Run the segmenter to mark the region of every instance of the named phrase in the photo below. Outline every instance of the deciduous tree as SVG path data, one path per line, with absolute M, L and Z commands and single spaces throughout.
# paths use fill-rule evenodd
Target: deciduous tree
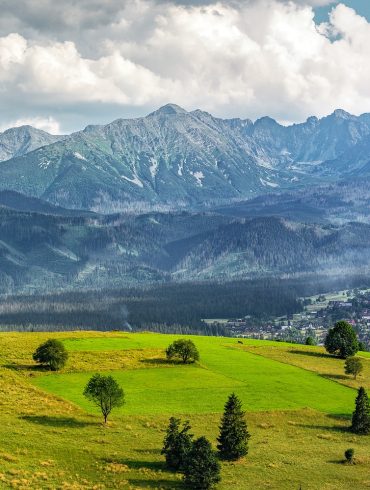
M 330 353 L 338 356 L 344 359 L 348 357 L 353 356 L 357 353 L 359 349 L 358 340 L 355 332 L 352 326 L 347 322 L 342 320 L 337 322 L 334 327 L 330 329 L 326 337 L 325 342 L 325 346 L 326 350 Z
M 178 339 L 171 344 L 166 350 L 166 355 L 168 360 L 177 359 L 184 363 L 191 363 L 199 360 L 199 353 L 193 341 L 186 339 Z
M 345 372 L 346 374 L 350 374 L 354 376 L 354 379 L 356 379 L 359 373 L 360 374 L 361 373 L 363 369 L 363 365 L 361 359 L 357 357 L 351 356 L 346 359 L 345 364 Z
M 68 357 L 68 353 L 61 341 L 54 339 L 49 339 L 44 343 L 39 346 L 36 350 L 33 355 L 33 359 L 40 364 L 46 366 L 50 369 L 54 371 L 62 369 L 65 365 L 67 361 Z
M 84 390 L 84 396 L 95 404 L 101 411 L 104 418 L 104 422 L 106 423 L 107 419 L 113 408 L 119 407 L 123 405 L 125 401 L 124 398 L 124 392 L 115 379 L 111 376 L 105 376 L 98 374 L 96 374 L 91 377 Z

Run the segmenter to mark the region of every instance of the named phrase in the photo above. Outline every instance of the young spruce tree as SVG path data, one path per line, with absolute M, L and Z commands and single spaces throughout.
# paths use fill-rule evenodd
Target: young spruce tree
M 192 445 L 192 441 L 193 435 L 189 433 L 191 428 L 188 421 L 185 421 L 181 429 L 181 420 L 171 416 L 164 441 L 163 448 L 161 452 L 165 457 L 167 467 L 172 470 L 177 471 L 182 471 L 184 468 L 185 461 L 189 452 L 190 452 Z
M 355 403 L 355 411 L 353 412 L 352 421 L 351 431 L 357 434 L 364 435 L 370 434 L 370 406 L 368 396 L 364 388 L 360 387 Z
M 247 424 L 245 420 L 245 413 L 242 409 L 242 403 L 235 393 L 232 393 L 229 397 L 225 405 L 223 417 L 221 419 L 220 434 L 218 438 L 218 448 L 221 458 L 227 460 L 236 460 L 244 456 L 248 453 L 248 440 L 250 436 L 247 429 Z
M 208 490 L 221 480 L 220 475 L 220 464 L 213 450 L 210 442 L 204 437 L 201 437 L 193 442 L 192 448 L 187 456 L 184 471 L 184 481 L 187 487 L 193 490 Z

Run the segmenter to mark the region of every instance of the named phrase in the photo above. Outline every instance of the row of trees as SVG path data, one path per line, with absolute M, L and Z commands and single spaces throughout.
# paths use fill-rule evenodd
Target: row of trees
M 180 419 L 171 416 L 163 444 L 162 453 L 165 457 L 167 467 L 171 470 L 183 473 L 184 482 L 189 488 L 207 490 L 220 481 L 220 465 L 217 455 L 213 450 L 210 442 L 203 436 L 195 440 L 190 432 L 191 426 L 187 420 L 182 424 Z M 219 459 L 235 461 L 248 454 L 248 441 L 250 437 L 241 401 L 233 392 L 228 398 L 221 421 L 217 447 Z

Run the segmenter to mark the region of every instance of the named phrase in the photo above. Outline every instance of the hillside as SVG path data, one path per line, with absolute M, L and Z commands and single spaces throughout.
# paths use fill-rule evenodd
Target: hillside
M 39 138 L 41 148 L 35 149 L 38 143 L 11 150 L 12 158 L 0 165 L 0 189 L 12 190 L 44 199 L 58 206 L 109 212 L 121 210 L 176 209 L 183 207 L 196 206 L 205 207 L 249 198 L 268 193 L 306 187 L 358 176 L 369 175 L 370 147 L 370 118 L 368 114 L 357 117 L 340 110 L 322 119 L 311 117 L 305 123 L 283 126 L 267 116 L 254 122 L 247 119 L 221 119 L 199 110 L 188 112 L 174 104 L 168 104 L 145 117 L 134 119 L 119 119 L 105 126 L 92 126 L 54 142 Z
M 303 224 L 272 216 L 248 219 L 209 213 L 154 213 L 135 216 L 117 214 L 107 216 L 55 208 L 34 199 L 16 197 L 18 207 L 33 207 L 38 212 L 26 212 L 0 206 L 0 292 L 7 293 L 38 291 L 45 292 L 61 289 L 121 288 L 130 285 L 140 285 L 168 281 L 185 281 L 224 280 L 303 275 L 319 272 L 329 275 L 366 273 L 370 265 L 370 225 L 350 222 L 342 225 L 322 224 Z M 11 200 L 7 194 L 8 205 Z
M 63 341 L 71 357 L 62 373 L 52 374 L 38 370 L 31 359 L 33 350 L 50 334 L 1 334 L 0 359 L 0 389 L 6 395 L 2 400 L 2 423 L 0 429 L 0 477 L 3 488 L 56 488 L 86 490 L 116 488 L 143 488 L 182 489 L 181 477 L 166 470 L 160 451 L 169 416 L 174 414 L 190 421 L 195 436 L 206 435 L 215 447 L 221 411 L 227 395 L 234 391 L 242 398 L 251 435 L 249 455 L 236 463 L 222 463 L 222 481 L 218 489 L 272 488 L 287 490 L 300 487 L 314 490 L 335 489 L 367 488 L 370 466 L 368 437 L 354 435 L 347 431 L 358 385 L 369 382 L 370 360 L 364 357 L 365 371 L 357 383 L 343 375 L 343 362 L 325 355 L 320 348 L 259 341 L 245 341 L 243 346 L 234 339 L 194 337 L 201 355 L 200 364 L 184 366 L 164 363 L 164 349 L 175 337 L 151 334 L 70 332 L 53 335 Z M 124 408 L 112 412 L 108 426 L 103 427 L 99 413 L 80 395 L 89 376 L 97 371 L 111 373 L 122 385 L 127 396 Z M 348 466 L 341 464 L 344 450 L 354 446 L 358 464 Z

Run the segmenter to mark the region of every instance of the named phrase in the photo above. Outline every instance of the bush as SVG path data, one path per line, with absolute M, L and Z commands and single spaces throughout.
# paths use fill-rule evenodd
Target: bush
M 212 449 L 210 442 L 204 437 L 200 437 L 199 439 L 195 440 L 186 460 L 184 471 L 184 483 L 190 488 L 194 490 L 207 490 L 211 488 L 220 481 L 220 465 Z
M 348 464 L 353 464 L 354 460 L 354 449 L 352 448 L 350 448 L 346 450 L 344 454 L 345 455 L 345 459 Z
M 355 332 L 351 325 L 345 321 L 338 321 L 334 327 L 330 329 L 326 337 L 325 342 L 325 347 L 327 351 L 331 354 L 333 354 L 345 359 L 356 354 L 359 348 L 357 337 Z
M 191 428 L 188 421 L 184 423 L 182 428 L 180 428 L 181 420 L 173 417 L 170 417 L 169 425 L 167 429 L 161 454 L 165 455 L 167 468 L 177 471 L 182 471 L 184 468 L 186 459 L 192 447 L 192 439 L 193 435 L 188 433 Z
M 33 355 L 33 360 L 37 362 L 42 365 L 47 366 L 51 370 L 56 371 L 62 369 L 65 365 L 67 361 L 68 357 L 68 353 L 61 341 L 54 339 L 50 339 L 39 346 L 36 350 Z
M 175 359 L 179 359 L 183 363 L 191 363 L 199 360 L 199 353 L 195 345 L 192 340 L 180 339 L 173 342 L 166 350 L 166 355 L 169 360 Z

